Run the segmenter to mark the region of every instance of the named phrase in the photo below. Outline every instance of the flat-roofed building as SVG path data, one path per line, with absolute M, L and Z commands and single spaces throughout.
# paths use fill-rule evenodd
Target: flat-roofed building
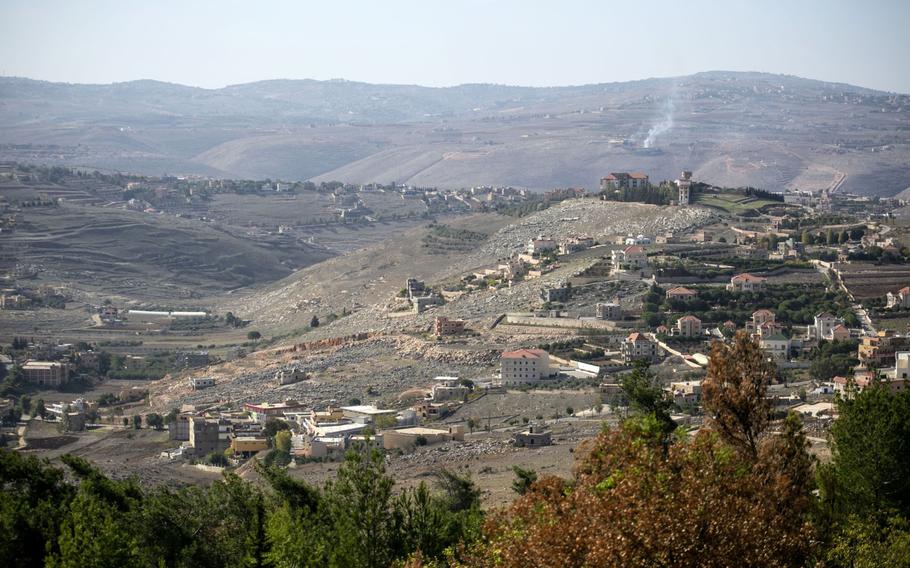
M 465 320 L 455 320 L 442 316 L 437 316 L 434 321 L 434 335 L 439 336 L 453 335 L 464 332 L 465 327 Z
M 393 409 L 380 409 L 372 405 L 353 405 L 351 406 L 344 406 L 340 408 L 344 414 L 344 418 L 363 424 L 373 424 L 379 417 L 388 416 L 394 417 L 398 412 Z
M 281 403 L 245 403 L 243 406 L 245 411 L 249 412 L 251 417 L 258 422 L 264 422 L 271 418 L 281 417 L 287 412 L 298 412 L 304 409 L 305 405 L 293 400 L 288 400 Z
M 595 317 L 602 320 L 615 321 L 622 319 L 622 311 L 619 303 L 611 302 L 606 303 L 598 303 L 595 307 Z
M 66 363 L 54 361 L 27 361 L 21 368 L 22 374 L 26 381 L 32 384 L 39 386 L 59 387 L 67 382 L 69 377 L 69 367 Z
M 215 379 L 210 377 L 194 377 L 190 379 L 190 385 L 193 390 L 199 390 L 214 387 L 215 385 Z

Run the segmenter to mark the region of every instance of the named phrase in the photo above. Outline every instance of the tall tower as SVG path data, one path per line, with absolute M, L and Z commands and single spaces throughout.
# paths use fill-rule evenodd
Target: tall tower
M 676 180 L 679 192 L 678 202 L 679 206 L 685 206 L 689 205 L 690 199 L 690 191 L 692 171 L 682 171 L 680 179 Z

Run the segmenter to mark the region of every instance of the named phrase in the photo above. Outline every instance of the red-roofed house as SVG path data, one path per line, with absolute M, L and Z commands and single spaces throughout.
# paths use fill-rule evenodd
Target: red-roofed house
M 601 179 L 601 191 L 616 190 L 623 188 L 634 189 L 640 189 L 649 186 L 649 176 L 643 173 L 639 172 L 628 173 L 624 172 L 612 172 Z
M 666 299 L 674 299 L 687 300 L 693 298 L 697 296 L 697 292 L 693 290 L 683 287 L 674 287 L 666 292 Z
M 677 322 L 677 331 L 680 336 L 685 337 L 698 337 L 702 335 L 702 323 L 700 319 L 692 315 L 687 315 L 680 318 Z
M 621 354 L 623 362 L 628 364 L 636 361 L 643 360 L 651 362 L 657 360 L 659 353 L 659 347 L 656 342 L 652 340 L 648 337 L 638 332 L 633 332 L 621 343 Z
M 533 383 L 550 377 L 549 353 L 540 349 L 519 349 L 512 351 L 504 351 L 501 356 L 501 381 L 503 385 L 510 386 Z
M 639 270 L 648 266 L 648 261 L 647 256 L 643 247 L 637 245 L 633 245 L 621 250 L 613 250 L 611 254 L 611 263 L 613 271 L 634 270 Z
M 764 288 L 765 278 L 745 273 L 733 276 L 730 282 L 727 286 L 727 291 L 740 292 L 750 292 L 759 291 Z

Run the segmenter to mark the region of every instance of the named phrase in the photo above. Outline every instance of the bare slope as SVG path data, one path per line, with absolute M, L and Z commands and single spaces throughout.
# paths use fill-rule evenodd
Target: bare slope
M 480 184 L 506 184 L 541 189 L 568 185 L 593 187 L 606 171 L 644 170 L 657 179 L 673 178 L 684 166 L 705 181 L 722 185 L 754 185 L 777 191 L 787 187 L 816 190 L 831 186 L 846 173 L 842 190 L 891 196 L 910 186 L 910 144 L 907 134 L 910 97 L 850 86 L 761 73 L 711 72 L 676 78 L 541 89 L 479 84 L 437 89 L 404 85 L 373 85 L 342 81 L 270 81 L 210 90 L 146 81 L 109 85 L 67 85 L 17 79 L 0 79 L 0 158 L 95 166 L 156 174 L 168 172 L 296 179 L 339 179 L 350 182 L 397 182 L 453 187 Z
M 416 277 L 434 284 L 461 277 L 480 267 L 489 266 L 523 249 L 530 238 L 543 234 L 559 239 L 572 235 L 586 234 L 601 239 L 614 235 L 632 233 L 659 234 L 669 230 L 680 231 L 691 229 L 709 221 L 714 215 L 706 209 L 665 207 L 584 199 L 567 201 L 543 211 L 518 219 L 491 214 L 480 214 L 445 222 L 455 227 L 488 233 L 489 238 L 471 251 L 434 254 L 420 244 L 426 228 L 413 229 L 390 237 L 379 243 L 304 269 L 269 287 L 223 303 L 220 309 L 231 310 L 253 320 L 253 324 L 271 335 L 289 330 L 306 328 L 312 316 L 347 311 L 352 314 L 307 334 L 307 339 L 344 336 L 364 331 L 384 331 L 428 328 L 437 313 L 481 322 L 503 311 L 527 310 L 536 299 L 539 288 L 559 281 L 571 275 L 571 267 L 553 273 L 542 279 L 519 283 L 511 289 L 473 294 L 416 317 L 388 319 L 388 301 L 403 287 L 406 277 Z

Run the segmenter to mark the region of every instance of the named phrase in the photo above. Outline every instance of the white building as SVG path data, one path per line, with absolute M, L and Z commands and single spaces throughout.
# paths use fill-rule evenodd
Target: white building
M 827 312 L 823 312 L 814 316 L 814 324 L 807 326 L 807 339 L 814 339 L 819 341 L 824 340 L 834 339 L 834 329 L 843 324 L 842 320 Z
M 621 250 L 613 250 L 611 253 L 611 265 L 613 271 L 638 270 L 647 267 L 648 263 L 647 255 L 642 247 L 637 245 L 633 245 Z
M 540 349 L 520 349 L 516 350 L 503 352 L 501 356 L 501 384 L 508 386 L 535 383 L 550 377 L 551 373 L 548 353 Z

